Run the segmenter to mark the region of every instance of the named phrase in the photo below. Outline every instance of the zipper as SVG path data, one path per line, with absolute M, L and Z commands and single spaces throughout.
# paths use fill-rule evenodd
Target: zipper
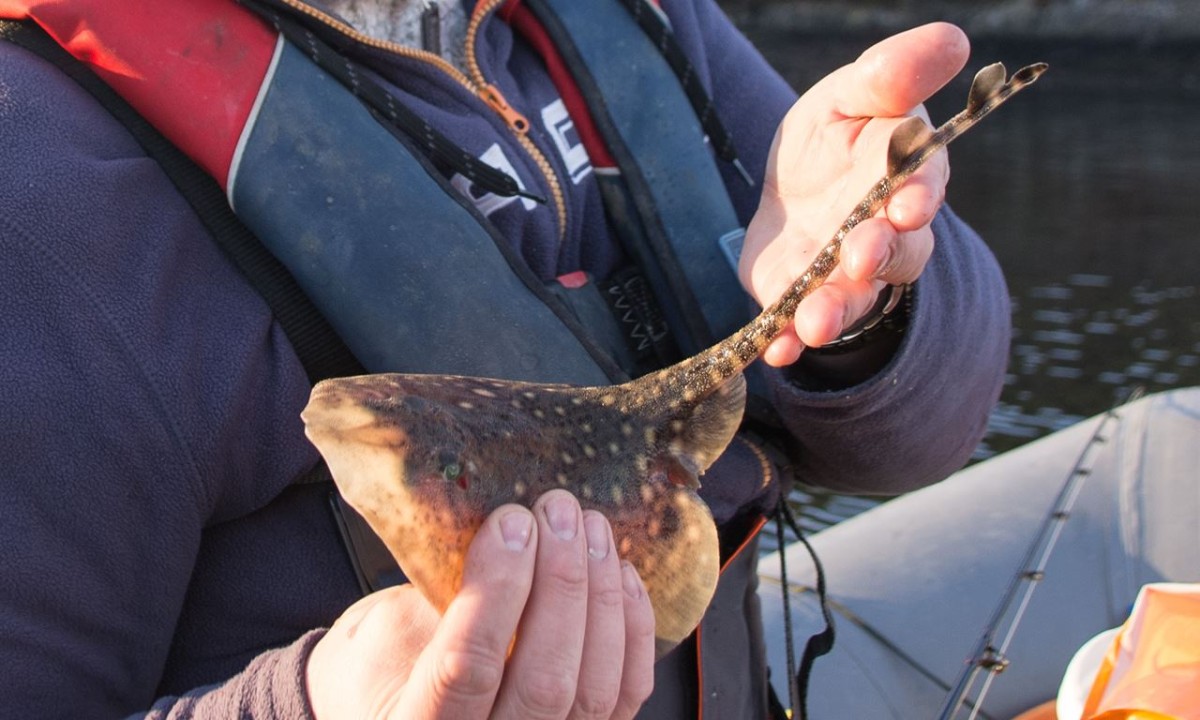
M 499 89 L 487 81 L 479 66 L 476 51 L 477 38 L 484 21 L 506 0 L 485 0 L 476 5 L 466 32 L 466 58 L 469 76 L 437 54 L 365 35 L 344 22 L 300 0 L 274 0 L 279 3 L 334 30 L 340 34 L 362 45 L 434 66 L 473 94 L 502 118 L 509 129 L 537 166 L 551 191 L 558 224 L 558 238 L 560 245 L 565 239 L 567 218 L 565 197 L 557 175 L 547 158 L 528 136 L 529 124 L 527 118 L 508 103 Z
M 565 241 L 566 225 L 566 205 L 563 190 L 556 173 L 543 153 L 528 136 L 529 123 L 526 118 L 510 106 L 496 87 L 488 83 L 479 66 L 476 51 L 477 38 L 484 21 L 507 0 L 482 0 L 475 7 L 466 32 L 466 59 L 472 80 L 481 88 L 479 92 L 484 101 L 504 118 L 517 137 L 518 142 L 522 145 L 538 167 L 547 183 L 555 206 L 559 229 L 558 238 L 560 246 Z

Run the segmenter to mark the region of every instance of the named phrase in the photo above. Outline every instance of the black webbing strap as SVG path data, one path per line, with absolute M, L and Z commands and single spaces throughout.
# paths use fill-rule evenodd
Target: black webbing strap
M 286 13 L 287 5 L 277 0 L 238 0 L 272 24 L 286 39 L 303 52 L 318 66 L 339 82 L 368 107 L 385 128 L 402 141 L 410 144 L 439 166 L 449 167 L 486 191 L 505 197 L 520 196 L 545 205 L 547 199 L 523 190 L 515 178 L 466 152 L 425 120 L 397 101 L 393 95 L 360 70 L 355 64 L 318 36 L 315 30 L 304 25 L 302 21 Z
M 120 96 L 32 21 L 0 20 L 0 38 L 27 49 L 55 66 L 89 93 L 115 118 L 125 126 L 147 155 L 157 162 L 224 252 L 265 301 L 287 336 L 312 382 L 330 377 L 359 374 L 366 372 L 329 324 L 305 295 L 289 272 L 233 213 L 222 190 L 212 178 L 162 135 Z
M 680 45 L 661 10 L 647 0 L 620 0 L 631 14 L 641 29 L 647 34 L 666 60 L 678 79 L 705 133 L 708 137 L 718 157 L 734 166 L 748 185 L 755 186 L 754 181 L 738 158 L 733 139 L 718 117 L 712 100 L 703 86 L 695 69 Z

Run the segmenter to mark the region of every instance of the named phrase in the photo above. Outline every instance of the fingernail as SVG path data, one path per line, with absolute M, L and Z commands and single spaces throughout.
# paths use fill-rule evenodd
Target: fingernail
M 643 590 L 643 586 L 637 573 L 632 564 L 627 561 L 622 561 L 622 579 L 623 587 L 627 595 L 632 598 L 637 599 L 641 597 Z
M 881 279 L 893 270 L 892 264 L 893 262 L 893 253 L 890 246 L 885 246 L 877 261 L 875 272 L 871 276 L 872 279 Z
M 576 504 L 568 497 L 559 496 L 548 501 L 545 506 L 544 511 L 552 531 L 563 540 L 570 540 L 576 537 L 578 530 L 578 513 Z
M 514 510 L 500 519 L 501 533 L 507 548 L 514 551 L 521 551 L 527 547 L 532 531 L 532 516 L 524 510 Z
M 584 526 L 589 556 L 596 560 L 603 560 L 608 556 L 610 547 L 607 523 L 603 517 L 596 513 L 590 513 L 584 517 Z
M 622 561 L 622 581 L 624 590 L 628 596 L 634 599 L 640 598 L 644 591 L 644 586 L 634 566 L 629 561 Z
M 834 337 L 834 341 L 839 338 L 852 326 L 856 319 L 852 314 L 849 303 L 843 306 L 843 313 L 837 333 Z

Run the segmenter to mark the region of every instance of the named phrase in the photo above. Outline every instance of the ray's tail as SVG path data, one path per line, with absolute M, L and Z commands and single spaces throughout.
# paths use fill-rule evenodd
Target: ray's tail
M 688 387 L 699 389 L 712 383 L 704 378 L 728 377 L 752 363 L 784 329 L 791 320 L 800 302 L 823 283 L 838 264 L 843 240 L 855 226 L 876 214 L 909 177 L 931 157 L 965 132 L 1014 94 L 1035 82 L 1048 67 L 1045 63 L 1032 64 L 1019 70 L 1006 80 L 1006 70 L 1000 62 L 980 69 L 973 80 L 965 109 L 934 130 L 918 117 L 912 117 L 896 128 L 889 142 L 887 172 L 869 191 L 841 225 L 813 262 L 780 298 L 732 336 L 685 362 L 690 365 Z

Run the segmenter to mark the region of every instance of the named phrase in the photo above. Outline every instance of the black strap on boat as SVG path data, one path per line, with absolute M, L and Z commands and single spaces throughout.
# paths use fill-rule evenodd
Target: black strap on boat
M 219 185 L 160 133 L 117 93 L 32 21 L 0 21 L 0 37 L 32 52 L 55 66 L 91 95 L 117 120 L 123 125 L 148 155 L 158 163 L 226 255 L 265 301 L 287 336 L 312 382 L 335 376 L 359 374 L 365 371 L 326 320 L 312 304 L 286 269 L 233 213 Z
M 789 702 L 793 713 L 791 717 L 797 720 L 807 720 L 807 692 L 813 664 L 816 659 L 832 650 L 835 640 L 835 624 L 828 604 L 823 567 L 813 547 L 805 537 L 795 517 L 787 503 L 786 496 L 781 495 L 775 516 L 778 541 L 787 655 Z M 790 605 L 790 588 L 787 576 L 784 528 L 785 523 L 807 550 L 814 564 L 816 575 L 816 591 L 820 608 L 826 628 L 808 638 L 798 669 L 796 668 Z

